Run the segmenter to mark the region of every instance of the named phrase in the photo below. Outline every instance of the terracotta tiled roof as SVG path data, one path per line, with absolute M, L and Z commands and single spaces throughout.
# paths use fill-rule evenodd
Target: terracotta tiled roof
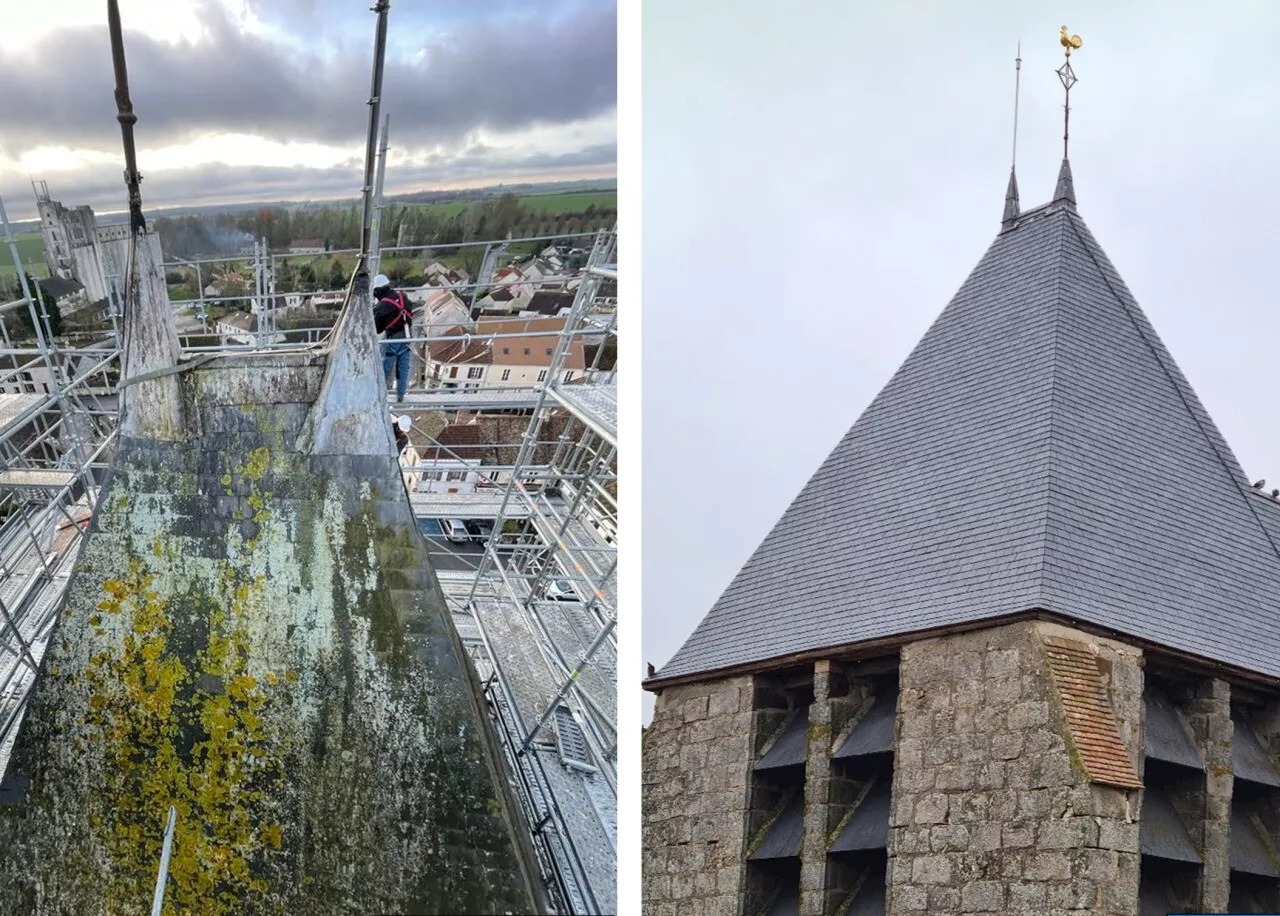
M 1083 643 L 1058 637 L 1046 637 L 1045 646 L 1053 681 L 1065 709 L 1070 740 L 1074 744 L 1091 782 L 1128 789 L 1140 789 L 1142 785 L 1126 749 L 1120 739 L 1114 713 L 1103 689 L 1102 677 L 1094 653 Z
M 493 452 L 493 444 L 487 441 L 484 428 L 477 423 L 459 424 L 454 423 L 443 428 L 435 438 L 437 445 L 419 447 L 420 457 L 425 461 L 457 459 L 468 460 L 482 460 Z
M 462 328 L 451 328 L 441 336 L 455 337 L 455 340 L 439 340 L 428 343 L 428 352 L 430 360 L 440 363 L 468 363 L 483 364 L 489 362 L 490 347 L 487 341 L 478 340 L 474 337 L 468 338 Z

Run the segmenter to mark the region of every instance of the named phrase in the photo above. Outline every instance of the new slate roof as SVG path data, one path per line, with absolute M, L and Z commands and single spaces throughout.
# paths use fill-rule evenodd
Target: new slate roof
M 906 361 L 813 476 L 688 640 L 651 683 L 817 650 L 1031 611 L 1048 611 L 1265 675 L 1280 676 L 1280 514 L 1250 487 L 1233 454 L 1075 208 L 1073 192 L 1010 222 Z

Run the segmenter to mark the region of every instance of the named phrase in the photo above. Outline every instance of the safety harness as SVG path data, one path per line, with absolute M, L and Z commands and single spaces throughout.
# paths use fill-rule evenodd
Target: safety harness
M 388 333 L 402 324 L 409 324 L 412 319 L 412 311 L 405 299 L 403 292 L 397 290 L 393 297 L 385 297 L 379 301 L 390 304 L 397 309 L 396 313 L 388 322 L 383 331 Z

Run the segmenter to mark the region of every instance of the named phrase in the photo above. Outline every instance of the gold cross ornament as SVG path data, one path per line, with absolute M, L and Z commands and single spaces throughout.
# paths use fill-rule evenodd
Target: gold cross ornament
M 1064 48 L 1065 52 L 1065 56 L 1069 58 L 1073 49 L 1079 50 L 1082 45 L 1082 39 L 1077 35 L 1068 35 L 1067 27 L 1065 25 L 1061 27 L 1060 42 Z

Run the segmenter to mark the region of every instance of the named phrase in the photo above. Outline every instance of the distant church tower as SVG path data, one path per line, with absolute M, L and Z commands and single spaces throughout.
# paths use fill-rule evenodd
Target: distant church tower
M 643 912 L 727 916 L 957 916 L 961 914 L 1280 912 L 1280 503 L 1250 484 L 1226 442 L 1078 212 L 1070 163 L 1064 158 L 1052 201 L 1023 212 L 1012 176 L 1000 233 L 939 319 L 801 492 L 678 653 L 645 683 L 658 699 L 643 745 Z

